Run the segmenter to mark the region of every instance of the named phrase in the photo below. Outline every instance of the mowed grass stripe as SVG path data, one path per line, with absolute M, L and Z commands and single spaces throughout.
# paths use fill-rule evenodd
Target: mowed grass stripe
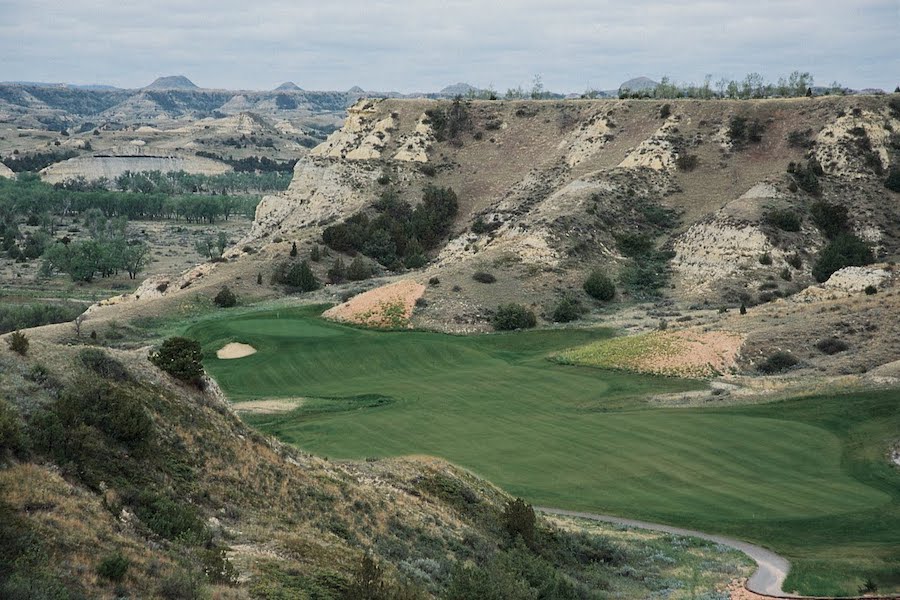
M 900 424 L 896 400 L 876 394 L 860 398 L 816 399 L 734 409 L 654 409 L 643 400 L 647 394 L 694 389 L 695 383 L 555 364 L 545 359 L 552 352 L 610 336 L 603 330 L 564 330 L 467 337 L 421 332 L 374 332 L 323 322 L 309 309 L 214 319 L 195 325 L 188 333 L 204 343 L 207 367 L 234 400 L 279 397 L 344 398 L 376 393 L 394 400 L 386 406 L 310 415 L 299 409 L 285 415 L 246 418 L 261 428 L 312 452 L 334 458 L 360 458 L 409 454 L 433 454 L 463 465 L 535 503 L 657 520 L 745 537 L 771 546 L 800 561 L 795 580 L 809 593 L 834 593 L 853 585 L 826 573 L 847 573 L 850 565 L 869 565 L 873 573 L 888 573 L 893 566 L 882 527 L 900 527 L 899 499 L 885 478 L 896 477 L 872 467 L 884 454 L 869 448 L 875 439 L 881 445 Z M 230 340 L 251 343 L 259 353 L 236 361 L 218 361 L 213 352 Z M 847 459 L 849 451 L 864 452 L 867 461 Z M 859 548 L 871 543 L 873 552 L 839 551 Z

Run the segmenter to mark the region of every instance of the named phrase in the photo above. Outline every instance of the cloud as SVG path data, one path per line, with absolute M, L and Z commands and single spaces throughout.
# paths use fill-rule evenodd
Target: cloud
M 527 86 L 537 72 L 550 90 L 579 91 L 588 86 L 611 89 L 629 77 L 669 75 L 679 81 L 699 81 L 706 75 L 739 77 L 752 70 L 771 78 L 798 69 L 812 72 L 821 84 L 836 79 L 855 87 L 894 87 L 900 68 L 900 40 L 895 30 L 900 18 L 900 6 L 893 0 L 782 0 L 673 2 L 661 0 L 622 2 L 579 0 L 499 0 L 489 3 L 464 0 L 403 2 L 398 0 L 343 1 L 223 0 L 123 2 L 119 0 L 0 0 L 0 56 L 0 78 L 84 83 L 103 82 L 132 87 L 142 86 L 161 74 L 183 73 L 204 87 L 267 88 L 289 79 L 308 89 L 345 89 L 357 84 L 367 89 L 432 90 L 459 80 L 503 89 L 520 84 Z

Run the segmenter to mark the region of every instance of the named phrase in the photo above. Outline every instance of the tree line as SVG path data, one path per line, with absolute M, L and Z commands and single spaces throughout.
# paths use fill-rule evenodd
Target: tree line
M 259 200 L 259 196 L 190 194 L 172 194 L 160 192 L 146 193 L 118 192 L 95 187 L 71 189 L 47 185 L 35 175 L 22 174 L 17 180 L 0 179 L 0 222 L 15 222 L 26 216 L 35 225 L 51 216 L 66 216 L 81 215 L 92 209 L 97 209 L 107 218 L 125 217 L 131 220 L 157 220 L 162 219 L 183 220 L 194 223 L 213 223 L 220 219 L 228 220 L 231 216 L 242 215 L 252 218 Z

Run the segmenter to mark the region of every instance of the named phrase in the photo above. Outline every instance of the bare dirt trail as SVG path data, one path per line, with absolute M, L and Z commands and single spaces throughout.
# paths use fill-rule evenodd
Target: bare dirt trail
M 744 553 L 757 563 L 757 569 L 747 582 L 747 588 L 753 592 L 769 596 L 788 598 L 803 598 L 782 591 L 782 587 L 790 567 L 789 561 L 767 549 L 732 538 L 688 529 L 613 516 L 543 507 L 534 507 L 540 512 L 548 514 L 581 518 L 620 525 L 704 539 L 736 549 Z

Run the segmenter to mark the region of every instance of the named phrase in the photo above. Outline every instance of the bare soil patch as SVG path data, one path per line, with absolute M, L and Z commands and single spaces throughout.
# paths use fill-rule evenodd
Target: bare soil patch
M 380 328 L 395 328 L 408 327 L 416 301 L 425 293 L 425 286 L 412 280 L 402 280 L 360 294 L 341 304 L 330 309 L 323 313 L 324 317 L 333 320 Z

